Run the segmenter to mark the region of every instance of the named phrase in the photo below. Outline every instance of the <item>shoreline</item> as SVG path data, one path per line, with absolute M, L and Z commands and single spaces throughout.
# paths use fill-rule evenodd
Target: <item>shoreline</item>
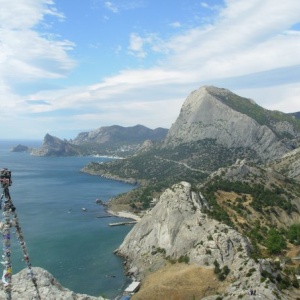
M 142 220 L 140 219 L 142 218 L 137 215 L 133 213 L 126 211 L 122 211 L 116 212 L 111 210 L 107 210 L 107 212 L 109 215 L 113 215 L 114 216 L 123 218 L 132 219 L 138 222 L 138 221 Z

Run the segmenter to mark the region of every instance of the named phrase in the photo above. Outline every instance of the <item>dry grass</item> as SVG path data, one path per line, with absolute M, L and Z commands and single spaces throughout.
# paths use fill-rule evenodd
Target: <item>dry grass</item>
M 206 296 L 212 295 L 224 291 L 224 287 L 228 284 L 225 282 L 220 282 L 216 277 L 212 268 L 206 268 L 193 265 L 181 264 L 178 263 L 173 265 L 169 265 L 151 274 L 144 280 L 140 289 L 132 298 L 132 300 L 160 300 L 164 299 L 173 300 L 199 300 Z

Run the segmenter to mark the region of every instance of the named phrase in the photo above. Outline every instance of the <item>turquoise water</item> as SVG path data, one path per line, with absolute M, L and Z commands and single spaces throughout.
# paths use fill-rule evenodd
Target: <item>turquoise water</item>
M 113 254 L 131 228 L 131 226 L 109 227 L 107 223 L 120 221 L 120 218 L 96 218 L 105 215 L 104 208 L 94 202 L 98 198 L 105 201 L 119 194 L 131 190 L 134 186 L 123 183 L 81 173 L 80 169 L 90 161 L 104 161 L 108 159 L 89 157 L 37 157 L 31 156 L 27 153 L 14 153 L 9 150 L 20 143 L 36 147 L 41 143 L 30 141 L 0 141 L 0 168 L 7 168 L 11 170 L 13 183 L 10 189 L 10 194 L 17 211 L 29 253 L 31 265 L 45 268 L 64 286 L 78 293 L 83 293 L 95 296 L 104 296 L 112 298 L 121 292 L 128 284 L 128 280 L 124 275 L 123 263 L 122 259 Z M 12 261 L 14 274 L 25 267 L 21 250 L 15 236 L 12 236 Z M 87 208 L 86 213 L 81 208 Z

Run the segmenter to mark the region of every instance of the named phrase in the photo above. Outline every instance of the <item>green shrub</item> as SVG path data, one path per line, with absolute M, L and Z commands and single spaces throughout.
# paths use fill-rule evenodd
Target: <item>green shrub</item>
M 183 255 L 185 256 L 180 256 L 178 260 L 179 263 L 184 263 L 188 264 L 189 262 L 189 256 L 187 255 Z
M 277 254 L 281 253 L 281 251 L 287 247 L 286 242 L 284 238 L 276 229 L 272 228 L 273 229 L 270 229 L 267 235 L 266 244 L 267 249 L 270 254 Z

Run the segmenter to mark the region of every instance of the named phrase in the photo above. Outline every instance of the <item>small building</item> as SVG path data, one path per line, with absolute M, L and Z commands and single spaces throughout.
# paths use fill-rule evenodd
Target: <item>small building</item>
M 133 293 L 137 292 L 140 286 L 140 282 L 136 281 L 133 281 L 125 290 L 124 292 L 127 293 Z

